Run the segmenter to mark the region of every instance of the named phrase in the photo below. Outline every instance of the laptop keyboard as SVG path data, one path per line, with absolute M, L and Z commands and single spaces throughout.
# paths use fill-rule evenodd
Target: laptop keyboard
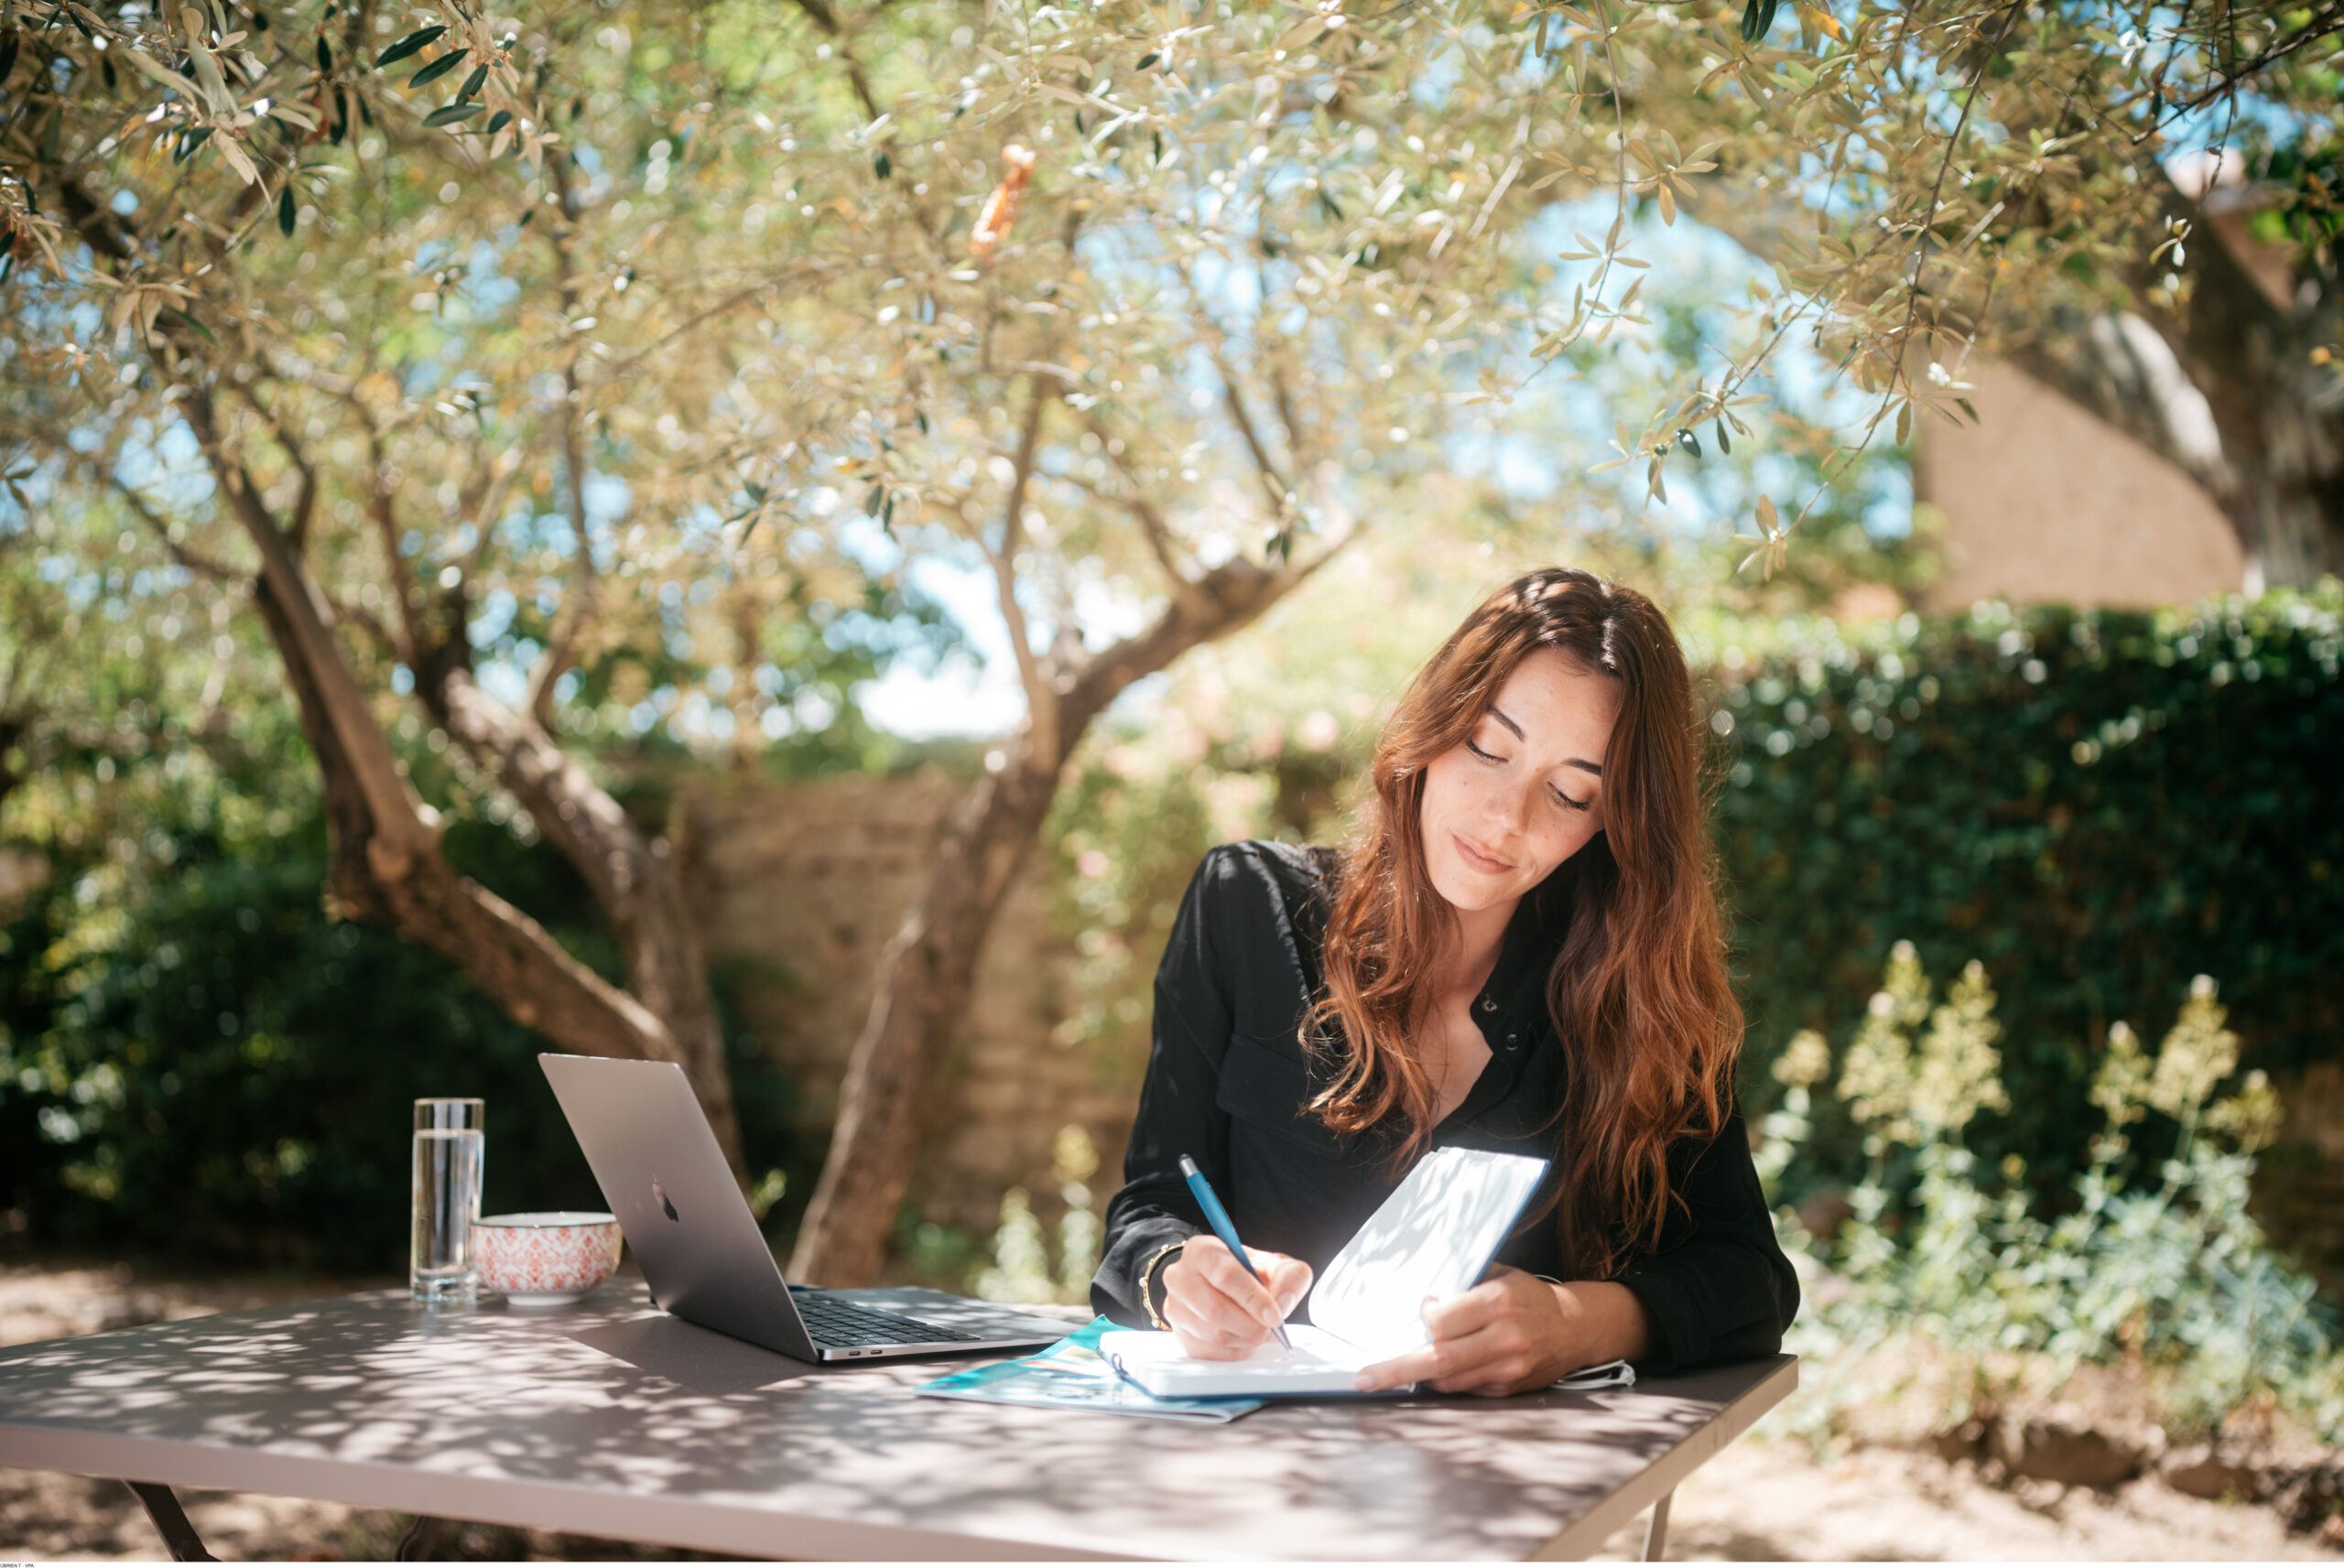
M 831 1296 L 810 1292 L 793 1291 L 793 1301 L 811 1336 L 819 1345 L 833 1347 L 936 1343 L 975 1343 L 985 1337 L 915 1319 L 859 1307 Z

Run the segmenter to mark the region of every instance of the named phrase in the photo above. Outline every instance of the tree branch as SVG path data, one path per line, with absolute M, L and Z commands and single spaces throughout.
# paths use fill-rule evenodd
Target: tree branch
M 1919 221 L 1917 253 L 1908 290 L 1907 308 L 1897 336 L 1890 395 L 1900 382 L 1910 387 L 1904 358 L 1909 352 L 1922 294 L 1922 283 L 1945 181 L 1959 151 L 1960 141 L 1978 100 L 1985 74 L 2026 4 L 2026 0 L 2011 0 L 2004 12 L 2002 24 L 1991 42 L 1985 46 L 1970 80 L 1956 125 L 1948 139 L 1945 153 Z
M 486 560 L 494 541 L 494 523 L 513 474 L 518 470 L 521 460 L 520 448 L 508 446 L 483 465 L 475 465 L 473 475 L 466 486 L 458 511 L 473 525 L 477 539 L 465 557 L 461 572 L 466 579 L 476 577 Z
M 396 662 L 404 663 L 396 637 L 379 617 L 361 605 L 329 594 L 328 599 L 337 622 L 350 623 L 361 629 L 384 656 Z
M 109 481 L 179 566 L 207 579 L 224 584 L 242 582 L 245 574 L 190 549 L 172 537 L 169 525 L 135 488 L 110 473 Z
M 535 719 L 483 692 L 466 668 L 448 671 L 442 690 L 445 725 L 467 753 L 490 769 L 528 813 L 540 833 L 581 874 L 593 893 L 627 964 L 628 991 L 613 993 L 650 1021 L 651 1054 L 681 1063 L 715 1126 L 738 1179 L 746 1179 L 738 1158 L 738 1130 L 700 941 L 685 900 L 678 857 L 666 841 L 654 841 Z
M 418 670 L 427 643 L 415 599 L 413 575 L 401 553 L 393 496 L 384 478 L 390 466 L 383 429 L 353 397 L 367 429 L 370 461 L 364 505 L 376 531 L 389 590 L 393 596 L 400 637 L 397 657 L 412 671 Z
M 1193 584 L 1193 591 L 1175 596 L 1152 624 L 1094 654 L 1061 702 L 1060 717 L 1067 734 L 1075 736 L 1132 682 L 1163 668 L 1188 649 L 1225 636 L 1245 626 L 1317 572 L 1355 535 L 1356 528 L 1346 524 L 1309 557 L 1265 568 L 1240 555 L 1211 569 Z
M 1145 484 L 1132 466 L 1127 454 L 1115 452 L 1113 439 L 1095 415 L 1086 415 L 1086 427 L 1100 442 L 1129 485 L 1129 493 L 1108 498 L 1128 510 L 1139 524 L 1148 547 L 1177 593 L 1191 590 L 1196 580 L 1180 566 L 1177 554 L 1178 543 L 1161 511 L 1147 497 Z
M 331 611 L 309 571 L 223 443 L 211 392 L 197 386 L 185 400 L 186 417 L 235 515 L 261 556 L 265 599 L 283 623 L 282 649 L 288 667 L 312 690 L 320 725 L 339 750 L 373 823 L 365 857 L 374 878 L 394 885 L 407 876 L 421 857 L 437 857 L 437 827 L 407 784 L 330 629 Z
M 224 447 L 211 392 L 198 385 L 186 401 L 186 416 L 234 514 L 262 555 L 263 568 L 255 600 L 297 697 L 304 730 L 324 775 L 334 849 L 334 889 L 343 906 L 433 946 L 500 1001 L 511 1016 L 574 1052 L 691 1063 L 657 1009 L 605 980 L 565 951 L 537 922 L 450 869 L 440 849 L 438 818 L 410 787 L 331 629 L 324 594 Z M 472 687 L 460 667 L 447 680 L 457 713 Z M 729 1096 L 719 1085 L 720 1136 L 732 1125 Z
M 1027 732 L 1030 749 L 1038 756 L 1055 757 L 1059 730 L 1057 719 L 1058 696 L 1032 648 L 1029 631 L 1015 593 L 1015 557 L 1022 538 L 1024 502 L 1037 449 L 1045 409 L 1053 395 L 1037 378 L 1028 377 L 1029 402 L 1014 465 L 999 550 L 987 552 L 995 578 L 999 602 L 1008 631 L 1028 705 Z
M 1283 515 L 1287 511 L 1295 490 L 1283 476 L 1262 439 L 1238 386 L 1237 381 L 1217 342 L 1207 342 L 1208 353 L 1224 384 L 1224 400 L 1231 416 L 1253 460 L 1273 512 Z
M 1291 389 L 1283 367 L 1274 356 L 1268 363 L 1268 374 L 1274 395 L 1274 405 L 1287 432 L 1287 446 L 1299 469 L 1308 469 L 1310 461 L 1304 446 L 1304 429 L 1292 398 Z
M 704 308 L 624 358 L 608 363 L 612 374 L 623 375 L 665 348 L 709 323 L 745 305 L 756 302 L 773 291 L 826 268 L 809 265 L 793 268 L 742 289 Z
M 2272 65 L 2308 45 L 2344 30 L 2344 8 L 2332 7 L 2307 19 L 2303 27 L 2282 42 L 2270 43 L 2246 61 L 2225 60 L 2216 70 L 2221 81 L 2188 99 L 2170 105 L 2143 131 L 2132 137 L 2136 146 L 2156 135 L 2170 121 L 2186 116 L 2225 93 L 2235 93 L 2241 82 L 2262 73 Z M 2230 27 L 2230 45 L 2235 49 L 2235 16 L 2224 12 Z
M 556 685 L 578 658 L 580 645 L 595 613 L 600 582 L 592 556 L 583 491 L 586 460 L 581 385 L 578 373 L 578 351 L 574 345 L 563 368 L 564 397 L 560 428 L 572 528 L 576 537 L 571 591 L 528 687 L 528 710 L 538 725 L 549 728 Z M 558 225 L 550 236 L 559 272 L 565 319 L 574 319 L 576 301 L 570 227 Z M 569 157 L 556 153 L 553 162 L 561 186 L 565 215 L 575 211 L 574 169 Z
M 267 425 L 275 439 L 300 477 L 300 488 L 288 532 L 296 550 L 305 549 L 311 523 L 318 489 L 317 476 L 300 446 L 294 440 L 279 416 L 261 402 L 254 386 L 238 383 L 236 393 Z
M 825 0 L 794 0 L 798 6 L 819 30 L 837 42 L 835 52 L 845 66 L 854 91 L 869 119 L 876 121 L 883 113 L 877 103 L 866 73 L 849 46 L 849 41 L 838 17 Z

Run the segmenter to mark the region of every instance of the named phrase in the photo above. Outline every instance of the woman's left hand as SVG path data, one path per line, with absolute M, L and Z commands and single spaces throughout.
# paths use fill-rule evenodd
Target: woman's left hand
M 1426 1346 L 1362 1370 L 1353 1386 L 1362 1393 L 1422 1382 L 1438 1391 L 1500 1397 L 1542 1388 L 1579 1368 L 1621 1357 L 1635 1359 L 1650 1348 L 1651 1328 L 1641 1302 L 1622 1285 L 1594 1281 L 1556 1284 L 1508 1266 L 1499 1266 L 1474 1289 L 1444 1302 L 1427 1300 L 1422 1314 L 1434 1340 Z

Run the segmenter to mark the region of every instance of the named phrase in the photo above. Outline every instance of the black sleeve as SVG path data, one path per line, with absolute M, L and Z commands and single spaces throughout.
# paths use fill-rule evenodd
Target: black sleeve
M 1659 1342 L 1638 1368 L 1657 1374 L 1709 1363 L 1752 1359 L 1777 1353 L 1800 1301 L 1796 1276 L 1779 1245 L 1753 1162 L 1743 1119 L 1737 1112 L 1709 1143 L 1686 1145 L 1674 1158 L 1684 1163 L 1671 1177 L 1685 1203 L 1672 1207 L 1655 1252 L 1632 1264 L 1617 1277 L 1644 1304 Z
M 1234 890 L 1233 850 L 1226 846 L 1208 853 L 1186 892 L 1155 979 L 1151 1055 L 1124 1165 L 1125 1184 L 1108 1205 L 1103 1256 L 1091 1289 L 1094 1310 L 1125 1325 L 1146 1327 L 1150 1322 L 1140 1294 L 1139 1272 L 1162 1248 L 1208 1228 L 1177 1166 L 1181 1154 L 1190 1154 L 1219 1190 L 1226 1192 L 1227 1115 L 1215 1105 L 1219 1080 L 1232 1026 L 1229 975 L 1214 943 L 1216 906 L 1225 904 Z

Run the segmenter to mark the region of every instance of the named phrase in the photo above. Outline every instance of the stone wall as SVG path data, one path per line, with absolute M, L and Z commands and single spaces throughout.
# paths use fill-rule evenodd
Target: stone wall
M 898 778 L 845 777 L 793 785 L 695 784 L 685 795 L 687 872 L 710 957 L 742 1011 L 744 1027 L 787 1068 L 801 1094 L 801 1129 L 815 1147 L 827 1141 L 847 1060 L 871 1003 L 875 964 L 918 890 L 961 785 L 940 773 L 927 772 Z M 963 1042 L 925 1109 L 926 1134 L 910 1200 L 924 1218 L 964 1228 L 982 1242 L 996 1226 L 1001 1195 L 1013 1184 L 1035 1187 L 1037 1211 L 1054 1216 L 1058 1201 L 1045 1195 L 1057 1133 L 1069 1123 L 1082 1126 L 1101 1156 L 1100 1203 L 1114 1184 L 1135 1107 L 1138 1064 L 1101 1063 L 1088 1047 L 1056 1044 L 1051 1033 L 1069 1004 L 1065 978 L 1072 955 L 1052 932 L 1045 899 L 1031 869 L 1013 889 L 982 961 Z

